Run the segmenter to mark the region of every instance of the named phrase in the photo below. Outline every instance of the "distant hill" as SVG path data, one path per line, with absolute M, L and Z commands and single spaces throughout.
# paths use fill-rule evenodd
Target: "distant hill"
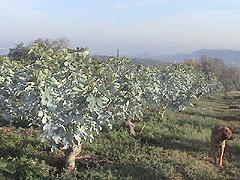
M 215 58 L 219 58 L 223 60 L 227 65 L 236 66 L 240 67 L 240 51 L 234 50 L 215 50 L 209 49 L 211 50 L 204 49 L 202 50 L 198 50 L 193 52 L 192 55 L 196 57 L 200 57 L 202 55 L 206 55 L 208 57 Z
M 218 58 L 222 59 L 225 64 L 229 66 L 238 66 L 236 67 L 240 68 L 240 51 L 234 50 L 223 50 L 215 49 L 217 50 L 209 49 L 204 49 L 202 50 L 197 50 L 193 52 L 190 54 L 184 54 L 178 53 L 180 54 L 175 54 L 163 56 L 158 56 L 154 57 L 155 60 L 166 61 L 170 61 L 175 62 L 173 61 L 179 62 L 183 62 L 185 58 L 186 59 L 197 59 L 201 58 L 202 55 L 206 55 L 207 57 L 214 58 Z
M 134 64 L 141 64 L 147 67 L 152 66 L 156 66 L 160 67 L 161 66 L 165 66 L 172 63 L 183 63 L 185 59 L 190 59 L 194 60 L 196 59 L 200 59 L 202 55 L 205 55 L 210 58 L 218 58 L 222 59 L 224 63 L 228 66 L 235 66 L 239 68 L 240 70 L 240 51 L 234 50 L 223 50 L 215 49 L 217 50 L 209 49 L 201 49 L 203 50 L 199 50 L 193 51 L 194 52 L 188 54 L 186 53 L 181 53 L 166 55 L 161 55 L 153 56 L 152 57 L 150 53 L 138 53 L 137 55 L 131 56 L 127 55 L 123 55 L 120 57 L 127 57 L 131 59 L 131 63 Z M 100 60 L 104 60 L 104 59 L 109 56 L 97 56 Z

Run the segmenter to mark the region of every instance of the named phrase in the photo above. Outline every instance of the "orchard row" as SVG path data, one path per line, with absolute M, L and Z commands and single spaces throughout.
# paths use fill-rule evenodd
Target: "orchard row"
M 93 58 L 88 57 L 88 49 L 84 48 L 70 49 L 63 49 L 55 54 L 49 46 L 42 44 L 35 44 L 28 54 L 28 59 L 21 61 L 10 60 L 6 57 L 1 57 L 0 84 L 0 96 L 1 102 L 0 111 L 1 115 L 7 119 L 20 118 L 27 120 L 31 123 L 36 123 L 40 124 L 42 131 L 42 137 L 43 141 L 48 140 L 52 150 L 59 148 L 65 151 L 68 161 L 70 156 L 76 149 L 80 147 L 83 141 L 94 138 L 91 133 L 93 131 L 101 131 L 102 125 L 106 123 L 110 129 L 113 120 L 129 122 L 142 115 L 143 107 L 151 105 L 163 116 L 165 110 L 169 108 L 176 111 L 183 110 L 190 105 L 193 97 L 197 99 L 203 96 L 221 90 L 223 85 L 211 74 L 207 76 L 189 66 L 181 64 L 173 64 L 163 68 L 155 67 L 145 67 L 141 65 L 132 65 L 129 59 L 125 58 L 109 58 L 104 61 L 99 61 Z M 68 167 L 75 165 L 68 162 Z

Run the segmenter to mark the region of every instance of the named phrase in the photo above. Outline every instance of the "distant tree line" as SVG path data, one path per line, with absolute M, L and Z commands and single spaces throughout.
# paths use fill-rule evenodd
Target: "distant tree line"
M 22 42 L 18 43 L 20 44 L 14 44 L 17 46 L 9 49 L 9 53 L 7 55 L 10 59 L 11 60 L 15 60 L 19 61 L 24 64 L 25 63 L 30 63 L 28 62 L 23 62 L 26 61 L 28 59 L 29 55 L 28 53 L 31 48 L 32 48 L 34 44 L 45 44 L 52 49 L 52 54 L 56 54 L 59 51 L 64 48 L 67 48 L 69 45 L 69 39 L 65 37 L 61 38 L 51 39 L 47 38 L 45 39 L 39 38 L 35 40 L 27 45 L 26 45 Z
M 131 58 L 131 63 L 134 64 L 141 64 L 146 67 L 166 67 L 168 65 L 172 64 L 172 63 L 164 61 L 160 61 L 147 59 L 137 58 L 133 58 L 132 60 Z
M 205 74 L 214 73 L 217 78 L 223 85 L 225 89 L 225 91 L 235 91 L 240 90 L 240 71 L 238 67 L 230 67 L 224 64 L 223 60 L 219 58 L 212 58 L 205 56 L 207 55 L 202 55 L 200 59 L 196 59 L 194 60 L 190 59 L 186 59 L 185 58 L 184 63 L 193 67 L 197 70 L 202 72 Z
M 206 55 L 208 57 L 212 57 L 212 58 L 216 57 L 221 58 L 227 65 L 231 65 L 238 66 L 239 68 L 240 56 L 240 51 L 236 50 L 224 49 L 223 50 L 217 49 L 204 49 L 202 50 L 198 50 L 194 51 L 191 55 L 193 57 L 201 57 L 201 55 Z

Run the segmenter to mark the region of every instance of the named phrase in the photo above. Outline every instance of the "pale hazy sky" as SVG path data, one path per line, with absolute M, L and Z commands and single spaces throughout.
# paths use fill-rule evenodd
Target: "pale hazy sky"
M 120 53 L 125 54 L 133 54 L 149 52 L 153 55 L 183 52 L 191 52 L 198 49 L 229 49 L 240 50 L 240 0 L 120 0 L 17 0 L 0 0 L 0 48 L 5 48 L 14 47 L 15 43 L 23 42 L 26 44 L 38 38 L 48 38 L 53 39 L 57 37 L 66 37 L 70 39 L 71 43 L 71 47 L 89 47 L 91 54 L 101 54 L 116 55 L 116 49 L 120 49 Z

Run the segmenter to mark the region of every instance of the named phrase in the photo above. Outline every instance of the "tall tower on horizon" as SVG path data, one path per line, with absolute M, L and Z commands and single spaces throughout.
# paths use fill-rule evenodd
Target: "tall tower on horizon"
M 120 56 L 119 55 L 119 49 L 117 49 L 117 58 L 118 60 Z

